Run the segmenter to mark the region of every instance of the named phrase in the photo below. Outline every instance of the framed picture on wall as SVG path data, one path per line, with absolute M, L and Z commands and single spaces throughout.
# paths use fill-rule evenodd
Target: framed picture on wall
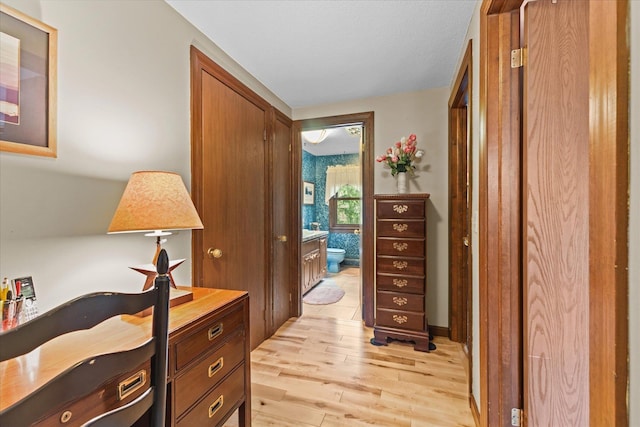
M 303 184 L 303 204 L 308 205 L 313 205 L 314 203 L 314 187 L 315 187 L 313 183 L 304 181 Z
M 56 157 L 56 91 L 57 69 L 57 30 L 14 9 L 0 3 L 0 151 L 51 157 Z

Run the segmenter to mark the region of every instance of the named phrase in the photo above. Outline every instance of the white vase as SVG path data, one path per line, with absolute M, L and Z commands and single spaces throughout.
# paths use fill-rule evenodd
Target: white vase
M 405 194 L 408 192 L 407 189 L 407 178 L 406 176 L 407 174 L 403 172 L 399 172 L 396 176 L 397 180 L 397 188 L 398 194 Z

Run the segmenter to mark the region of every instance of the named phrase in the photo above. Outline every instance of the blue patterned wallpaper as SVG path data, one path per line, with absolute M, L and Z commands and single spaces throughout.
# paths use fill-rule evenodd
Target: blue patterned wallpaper
M 319 222 L 321 230 L 329 230 L 329 206 L 324 202 L 326 186 L 326 171 L 329 166 L 359 164 L 359 154 L 350 154 L 327 156 L 314 156 L 303 150 L 302 165 L 302 180 L 315 183 L 315 206 L 303 205 L 302 212 L 302 223 L 304 228 L 309 228 L 309 222 Z M 355 265 L 359 265 L 360 251 L 360 236 L 350 233 L 330 233 L 328 240 L 328 247 L 343 249 L 346 251 L 344 264 Z

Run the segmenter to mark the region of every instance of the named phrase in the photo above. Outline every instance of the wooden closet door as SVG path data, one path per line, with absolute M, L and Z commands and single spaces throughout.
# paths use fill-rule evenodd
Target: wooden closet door
M 589 2 L 540 0 L 529 2 L 524 9 L 524 39 L 526 54 L 523 97 L 524 235 L 523 243 L 525 382 L 527 425 L 534 426 L 562 425 L 571 426 L 589 426 L 589 420 L 589 183 Z
M 267 285 L 268 245 L 266 235 L 269 222 L 267 212 L 268 182 L 266 170 L 266 137 L 270 111 L 268 104 L 199 52 L 195 52 L 198 62 L 194 68 L 193 97 L 194 142 L 192 156 L 192 172 L 194 176 L 194 200 L 204 224 L 204 230 L 194 233 L 194 277 L 198 286 L 249 291 L 250 300 L 250 321 L 251 349 L 257 347 L 267 336 Z M 218 249 L 220 257 L 214 257 L 209 253 Z

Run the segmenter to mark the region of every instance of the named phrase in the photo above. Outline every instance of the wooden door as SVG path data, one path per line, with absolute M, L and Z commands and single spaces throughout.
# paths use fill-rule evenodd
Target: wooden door
M 198 286 L 243 290 L 248 290 L 250 299 L 250 333 L 251 349 L 257 347 L 268 335 L 266 322 L 269 299 L 267 289 L 268 279 L 267 268 L 269 264 L 267 235 L 270 217 L 267 213 L 268 185 L 266 139 L 271 106 L 196 49 L 192 47 L 192 181 L 194 201 L 204 223 L 204 229 L 193 233 L 194 282 Z M 216 257 L 211 252 L 217 249 Z
M 529 426 L 565 425 L 570 426 L 589 426 L 589 416 L 589 166 L 589 2 L 539 0 L 524 5 L 522 34 L 527 57 L 523 70 L 523 283 L 524 367 L 525 407 Z
M 292 278 L 291 245 L 295 243 L 291 227 L 294 226 L 293 213 L 298 211 L 292 205 L 292 180 L 291 157 L 292 121 L 282 113 L 274 109 L 273 125 L 273 141 L 271 154 L 272 198 L 272 213 L 273 222 L 272 231 L 273 237 L 271 241 L 273 246 L 271 267 L 272 273 L 272 320 L 271 333 L 275 332 L 283 323 L 291 317 L 292 300 L 291 287 L 293 283 Z

